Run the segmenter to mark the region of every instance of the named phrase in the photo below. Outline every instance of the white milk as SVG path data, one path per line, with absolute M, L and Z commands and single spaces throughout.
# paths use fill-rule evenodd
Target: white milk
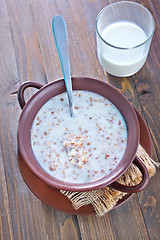
M 137 25 L 127 21 L 120 21 L 122 22 L 117 22 L 110 25 L 105 28 L 101 34 L 102 37 L 105 41 L 113 46 L 121 48 L 131 48 L 129 49 L 121 49 L 115 48 L 103 43 L 98 49 L 98 54 L 99 60 L 103 68 L 108 72 L 116 76 L 128 76 L 133 74 L 140 70 L 145 62 L 147 56 L 147 52 L 145 53 L 144 46 L 138 47 L 134 47 L 141 44 L 147 40 L 147 37 L 144 31 L 139 27 Z
M 120 161 L 124 153 L 127 142 L 127 131 L 125 122 L 120 112 L 110 101 L 99 95 L 88 91 L 74 91 L 74 100 L 76 113 L 76 117 L 70 117 L 69 107 L 67 103 L 67 94 L 65 93 L 58 95 L 47 102 L 40 110 L 37 114 L 33 123 L 31 133 L 31 138 L 32 148 L 35 156 L 40 165 L 50 174 L 56 178 L 69 182 L 82 183 L 96 180 L 110 173 Z

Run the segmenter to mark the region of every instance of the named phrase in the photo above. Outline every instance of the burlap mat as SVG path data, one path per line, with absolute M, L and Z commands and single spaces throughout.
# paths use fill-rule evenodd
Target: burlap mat
M 124 193 L 110 188 L 106 186 L 100 189 L 87 192 L 75 192 L 65 191 L 61 190 L 61 193 L 68 197 L 72 203 L 74 209 L 76 210 L 85 205 L 92 204 L 97 215 L 101 216 L 112 209 L 117 203 L 118 201 L 124 197 L 127 193 Z M 142 177 L 142 175 L 140 171 L 137 166 L 132 163 L 131 165 L 125 173 L 117 180 L 118 182 L 129 186 L 133 186 L 137 184 L 141 181 Z M 155 166 L 159 167 L 160 163 L 153 161 L 140 144 L 139 146 L 136 154 L 139 159 L 143 162 L 147 169 L 149 174 L 149 177 L 151 177 L 155 174 L 156 170 Z

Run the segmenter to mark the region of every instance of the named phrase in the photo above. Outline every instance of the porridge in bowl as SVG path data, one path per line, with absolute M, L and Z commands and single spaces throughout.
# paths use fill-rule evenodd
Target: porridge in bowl
M 76 117 L 70 117 L 70 116 L 67 98 L 67 94 L 63 93 L 54 97 L 44 104 L 37 114 L 32 125 L 31 134 L 31 141 L 32 149 L 36 159 L 44 170 L 55 178 L 72 183 L 82 183 L 91 182 L 99 179 L 110 173 L 120 161 L 125 151 L 127 143 L 127 127 L 122 115 L 115 105 L 102 96 L 92 92 L 79 90 L 77 91 L 73 91 L 76 113 Z

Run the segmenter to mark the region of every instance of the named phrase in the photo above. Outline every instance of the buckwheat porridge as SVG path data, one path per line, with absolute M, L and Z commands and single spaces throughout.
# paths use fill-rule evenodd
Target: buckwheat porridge
M 125 122 L 119 110 L 108 100 L 102 96 L 88 91 L 74 91 L 73 94 L 76 112 L 76 117 L 70 117 L 70 114 L 68 105 L 67 94 L 63 93 L 52 98 L 43 106 L 37 114 L 33 123 L 31 131 L 31 142 L 34 155 L 41 166 L 43 168 L 54 177 L 64 181 L 75 183 L 81 183 L 94 181 L 108 174 L 120 161 L 124 153 L 127 142 L 127 131 Z

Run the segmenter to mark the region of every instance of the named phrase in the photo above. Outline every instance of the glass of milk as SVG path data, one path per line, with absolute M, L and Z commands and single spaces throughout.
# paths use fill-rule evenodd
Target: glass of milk
M 140 70 L 144 64 L 146 60 L 149 50 L 155 27 L 155 23 L 152 14 L 144 7 L 140 4 L 128 1 L 123 1 L 111 4 L 105 6 L 98 15 L 96 21 L 97 53 L 99 61 L 103 68 L 109 73 L 115 76 L 121 77 L 130 76 L 134 74 Z

